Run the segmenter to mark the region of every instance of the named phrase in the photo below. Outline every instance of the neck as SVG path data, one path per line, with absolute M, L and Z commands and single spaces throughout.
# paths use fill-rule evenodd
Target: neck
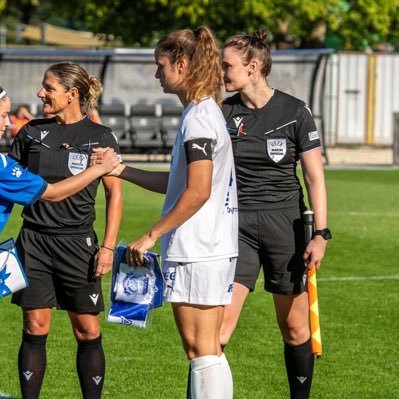
M 241 99 L 245 106 L 249 108 L 253 108 L 256 109 L 264 107 L 268 102 L 274 93 L 274 89 L 273 89 L 267 85 L 266 80 L 265 83 L 260 85 L 255 86 L 251 86 L 241 91 L 240 92 Z
M 61 112 L 55 115 L 56 119 L 59 124 L 70 124 L 75 123 L 81 120 L 85 116 L 80 110 L 73 112 Z

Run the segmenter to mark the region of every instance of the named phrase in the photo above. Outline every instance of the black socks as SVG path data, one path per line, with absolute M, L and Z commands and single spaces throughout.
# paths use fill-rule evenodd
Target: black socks
M 22 342 L 19 350 L 18 359 L 18 363 L 19 377 L 22 396 L 23 399 L 35 399 L 39 398 L 40 391 L 42 384 L 46 368 L 46 345 L 47 335 L 32 335 L 23 331 L 22 336 Z
M 310 339 L 308 341 L 300 345 L 293 346 L 285 343 L 284 348 L 285 361 L 290 390 L 290 399 L 309 399 L 313 375 L 314 361 L 314 356 L 311 350 L 311 344 Z
M 88 341 L 78 341 L 78 346 L 76 362 L 79 379 L 83 396 L 84 399 L 100 399 L 104 381 L 105 367 L 105 358 L 102 343 L 101 334 L 98 338 Z

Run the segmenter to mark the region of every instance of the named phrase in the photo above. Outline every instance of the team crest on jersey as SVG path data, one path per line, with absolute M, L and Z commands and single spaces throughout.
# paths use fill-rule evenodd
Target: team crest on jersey
M 88 160 L 88 154 L 87 154 L 71 152 L 69 153 L 68 162 L 68 167 L 70 171 L 73 175 L 76 175 L 82 172 L 87 168 Z
M 268 139 L 267 142 L 267 153 L 272 160 L 277 163 L 284 157 L 286 153 L 287 147 L 286 139 L 281 139 L 275 138 L 277 139 Z

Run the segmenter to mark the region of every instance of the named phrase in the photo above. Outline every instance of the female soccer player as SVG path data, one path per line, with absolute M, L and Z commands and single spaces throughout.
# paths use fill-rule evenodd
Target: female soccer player
M 224 101 L 223 108 L 233 146 L 236 169 L 239 207 L 239 256 L 235 277 L 232 303 L 226 307 L 221 333 L 221 344 L 226 345 L 231 337 L 248 293 L 254 290 L 259 271 L 263 268 L 266 290 L 272 293 L 279 327 L 284 341 L 285 361 L 292 399 L 303 399 L 309 397 L 312 379 L 314 359 L 311 350 L 310 340 L 308 299 L 306 289 L 306 268 L 315 265 L 319 269 L 331 233 L 327 228 L 327 201 L 319 136 L 310 109 L 300 100 L 270 87 L 267 78 L 271 70 L 272 61 L 269 47 L 265 42 L 266 35 L 262 33 L 233 36 L 223 44 L 222 63 L 225 87 L 228 92 L 239 92 Z M 305 248 L 303 223 L 301 217 L 305 208 L 302 189 L 295 171 L 298 160 L 301 164 L 310 205 L 314 212 L 316 231 L 313 239 Z
M 37 398 L 39 394 L 46 367 L 46 340 L 50 329 L 51 308 L 56 306 L 67 311 L 77 343 L 77 369 L 83 397 L 88 398 L 100 398 L 104 381 L 105 361 L 101 340 L 99 314 L 103 309 L 103 302 L 100 277 L 111 271 L 114 247 L 120 223 L 122 208 L 121 181 L 113 177 L 102 177 L 106 198 L 106 227 L 103 241 L 99 249 L 93 226 L 95 215 L 95 200 L 99 179 L 94 181 L 77 194 L 57 203 L 39 201 L 25 208 L 22 214 L 24 222 L 16 243 L 19 254 L 30 284 L 28 288 L 13 294 L 12 302 L 22 307 L 23 316 L 23 334 L 18 363 L 21 388 L 24 398 Z M 87 168 L 90 150 L 95 147 L 111 147 L 119 151 L 116 139 L 109 128 L 92 122 L 86 115 L 86 111 L 95 106 L 102 90 L 102 85 L 96 77 L 90 75 L 77 63 L 61 62 L 51 66 L 46 70 L 38 96 L 43 102 L 43 113 L 56 115 L 54 118 L 33 120 L 20 130 L 13 143 L 9 155 L 31 171 L 38 174 L 51 183 L 79 173 Z
M 232 377 L 226 357 L 222 354 L 219 341 L 220 326 L 223 319 L 224 305 L 230 303 L 237 251 L 237 204 L 235 176 L 232 149 L 222 113 L 218 105 L 222 83 L 222 74 L 218 49 L 212 32 L 206 26 L 194 30 L 179 30 L 164 37 L 156 46 L 155 55 L 157 70 L 155 77 L 159 80 L 164 92 L 176 94 L 184 107 L 173 150 L 170 172 L 147 172 L 121 165 L 115 172 L 118 176 L 148 189 L 166 194 L 162 217 L 141 237 L 128 245 L 128 262 L 133 265 L 142 263 L 145 252 L 154 246 L 157 239 L 161 238 L 163 269 L 166 282 L 165 299 L 172 302 L 175 320 L 187 355 L 192 367 L 191 378 L 191 397 L 198 399 L 231 399 L 233 395 Z
M 11 212 L 14 203 L 18 203 L 22 205 L 27 205 L 33 203 L 39 198 L 48 201 L 60 201 L 71 195 L 76 193 L 81 190 L 87 185 L 102 175 L 111 171 L 121 162 L 113 149 L 109 149 L 104 152 L 104 158 L 102 163 L 93 168 L 89 168 L 77 175 L 53 184 L 49 184 L 41 177 L 32 173 L 25 169 L 11 158 L 0 154 L 0 234 L 6 224 Z M 4 89 L 0 86 L 0 139 L 10 125 L 9 115 L 11 107 L 11 103 L 9 97 Z

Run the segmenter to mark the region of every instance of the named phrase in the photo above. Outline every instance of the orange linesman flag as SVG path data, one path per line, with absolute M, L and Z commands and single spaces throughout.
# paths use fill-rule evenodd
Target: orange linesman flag
M 318 295 L 316 275 L 316 269 L 314 265 L 312 268 L 308 270 L 308 296 L 310 312 L 310 323 L 311 343 L 312 351 L 317 357 L 321 357 L 322 353 L 322 348 L 320 328 L 319 310 L 318 301 Z
M 321 357 L 322 353 L 322 349 L 320 329 L 319 309 L 318 302 L 318 295 L 316 275 L 316 269 L 314 264 L 310 270 L 309 268 L 307 274 L 308 286 L 309 317 L 312 353 L 317 357 Z M 305 237 L 306 245 L 312 239 L 314 227 L 314 216 L 313 212 L 308 210 L 304 212 L 303 217 L 304 221 Z

